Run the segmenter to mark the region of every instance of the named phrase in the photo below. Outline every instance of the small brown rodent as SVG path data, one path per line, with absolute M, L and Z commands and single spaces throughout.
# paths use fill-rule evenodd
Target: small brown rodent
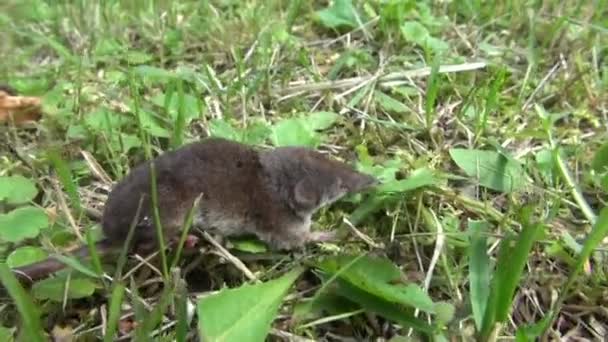
M 194 216 L 193 225 L 226 236 L 246 234 L 253 234 L 276 249 L 294 249 L 312 241 L 323 241 L 332 237 L 331 233 L 310 231 L 311 217 L 318 209 L 335 201 L 350 193 L 361 191 L 378 183 L 374 177 L 361 173 L 344 163 L 330 159 L 311 149 L 300 147 L 281 147 L 268 150 L 258 150 L 250 146 L 219 138 L 208 138 L 162 154 L 153 160 L 155 169 L 160 219 L 166 241 L 179 238 L 181 228 L 197 197 L 202 195 Z M 151 193 L 150 160 L 137 166 L 113 188 L 105 204 L 102 220 L 102 227 L 105 238 L 95 245 L 101 254 L 113 248 L 122 248 L 141 200 L 142 205 L 130 249 L 157 248 Z M 14 269 L 16 273 L 31 280 L 39 279 L 64 267 L 58 260 L 50 258 L 43 261 Z M 88 257 L 88 248 L 84 245 L 73 254 L 81 258 Z

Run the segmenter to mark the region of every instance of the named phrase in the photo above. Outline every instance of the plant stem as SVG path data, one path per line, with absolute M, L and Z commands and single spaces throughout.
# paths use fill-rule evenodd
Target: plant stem
M 559 153 L 557 148 L 554 148 L 553 153 L 554 160 L 558 167 L 560 174 L 564 181 L 568 186 L 572 196 L 580 208 L 583 214 L 592 225 L 596 222 L 597 217 L 593 210 L 588 203 L 584 198 L 579 188 L 573 179 L 564 161 Z

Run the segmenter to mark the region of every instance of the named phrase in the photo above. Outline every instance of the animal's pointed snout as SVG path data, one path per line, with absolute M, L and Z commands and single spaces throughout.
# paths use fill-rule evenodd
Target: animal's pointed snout
M 357 173 L 353 178 L 352 191 L 359 191 L 367 189 L 376 186 L 380 184 L 380 181 L 375 177 L 367 174 L 361 173 Z

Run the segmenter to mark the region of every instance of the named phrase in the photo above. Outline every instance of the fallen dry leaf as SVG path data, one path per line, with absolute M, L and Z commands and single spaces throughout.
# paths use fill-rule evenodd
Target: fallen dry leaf
M 39 97 L 19 96 L 14 90 L 7 86 L 0 86 L 0 122 L 13 122 L 16 124 L 23 124 L 25 123 L 39 120 L 41 116 L 41 101 Z

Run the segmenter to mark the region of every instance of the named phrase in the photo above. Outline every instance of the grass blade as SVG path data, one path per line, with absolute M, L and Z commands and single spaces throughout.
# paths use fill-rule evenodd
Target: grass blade
M 133 308 L 134 315 L 135 321 L 137 324 L 132 334 L 135 341 L 140 341 L 145 340 L 145 337 L 143 331 L 144 326 L 143 323 L 146 319 L 147 313 L 146 309 L 143 303 L 142 303 L 140 295 L 138 291 L 138 286 L 132 276 L 130 280 L 131 300 L 131 304 Z
M 154 307 L 152 311 L 147 315 L 143 323 L 143 332 L 144 336 L 150 337 L 153 331 L 162 321 L 163 317 L 167 311 L 174 295 L 172 287 L 168 286 L 163 289 L 163 290 L 161 295 L 157 303 Z
M 426 92 L 426 103 L 425 107 L 426 119 L 426 126 L 427 130 L 430 130 L 435 114 L 435 104 L 437 97 L 439 89 L 438 78 L 439 64 L 439 54 L 437 54 L 433 60 L 430 75 L 428 80 L 428 84 Z
M 485 107 L 483 111 L 478 115 L 477 120 L 475 138 L 476 143 L 480 137 L 481 138 L 486 130 L 488 119 L 491 114 L 495 112 L 498 108 L 500 91 L 503 85 L 506 78 L 506 68 L 501 68 L 495 78 L 490 84 L 485 100 Z
M 120 283 L 116 283 L 113 289 L 110 304 L 109 311 L 109 315 L 107 323 L 107 330 L 103 340 L 106 342 L 113 341 L 115 335 L 118 327 L 118 322 L 120 318 L 121 308 L 122 302 L 124 297 L 125 289 L 124 285 Z
M 608 207 L 601 210 L 601 212 L 591 232 L 584 243 L 582 250 L 577 257 L 575 267 L 569 276 L 566 282 L 561 289 L 560 294 L 558 298 L 550 312 L 551 319 L 549 319 L 545 327 L 545 333 L 552 324 L 556 317 L 572 285 L 576 280 L 581 270 L 595 249 L 608 234 Z
M 154 221 L 154 224 L 156 231 L 158 241 L 160 258 L 164 280 L 169 280 L 169 275 L 166 251 L 166 246 L 163 229 L 160 217 L 159 203 L 158 198 L 158 190 L 155 163 L 150 161 L 149 168 L 150 166 L 151 193 L 152 205 Z
M 79 216 L 82 212 L 82 208 L 77 188 L 78 188 L 77 184 L 74 181 L 69 167 L 67 163 L 61 158 L 59 153 L 55 150 L 50 150 L 48 153 L 48 157 L 53 165 L 62 184 L 67 192 L 70 199 L 72 205 L 77 211 Z
M 86 242 L 87 243 L 90 256 L 92 265 L 97 275 L 103 275 L 103 269 L 100 257 L 96 247 L 92 231 L 91 229 L 87 229 L 85 234 Z
M 543 229 L 545 225 L 530 222 L 530 216 L 532 211 L 532 207 L 527 207 L 522 210 L 523 229 L 517 238 L 509 237 L 503 239 L 499 253 L 496 270 L 492 283 L 492 288 L 490 297 L 483 321 L 483 326 L 481 334 L 484 341 L 490 340 L 490 335 L 497 332 L 496 323 L 501 323 L 506 321 L 511 309 L 513 296 L 519 282 L 531 249 L 539 234 Z
M 23 332 L 29 337 L 28 341 L 46 341 L 45 335 L 40 320 L 40 314 L 37 308 L 31 300 L 31 298 L 21 286 L 9 268 L 5 263 L 0 263 L 0 280 L 7 291 L 13 300 L 18 310 L 23 321 L 24 327 Z
M 487 239 L 484 235 L 489 225 L 485 222 L 477 221 L 470 221 L 468 226 L 470 235 L 470 244 L 468 249 L 469 259 L 469 270 L 470 298 L 475 322 L 477 329 L 481 329 L 489 295 L 490 283 L 490 260 L 487 251 Z
M 507 320 L 510 310 L 514 293 L 519 282 L 530 251 L 536 239 L 537 234 L 545 227 L 541 224 L 534 224 L 524 227 L 519 236 L 515 245 L 510 251 L 509 255 L 504 259 L 502 263 L 496 271 L 501 281 L 499 285 L 499 290 L 496 294 L 498 298 L 496 310 L 496 316 L 497 320 L 503 322 Z
M 127 259 L 127 254 L 130 248 L 131 242 L 133 238 L 136 227 L 140 217 L 143 203 L 143 195 L 139 201 L 137 209 L 133 220 L 130 226 L 125 243 L 122 248 L 118 258 L 117 265 L 115 272 L 114 279 L 114 283 L 120 279 L 122 271 Z
M 182 252 L 184 244 L 187 238 L 189 232 L 192 226 L 193 217 L 195 212 L 198 207 L 203 194 L 200 194 L 195 200 L 191 208 L 188 213 L 185 221 L 182 227 L 182 231 L 175 255 L 171 264 L 171 269 L 176 267 Z
M 184 99 L 183 80 L 177 80 L 177 115 L 175 121 L 173 134 L 172 141 L 172 147 L 177 148 L 182 145 L 184 136 L 184 132 L 186 127 L 186 119 L 184 111 L 185 111 Z
M 52 257 L 76 270 L 86 275 L 96 279 L 99 278 L 99 274 L 87 267 L 78 260 L 77 258 L 65 256 L 60 254 L 57 254 Z
M 179 271 L 180 270 L 176 268 L 172 270 L 174 285 L 175 308 L 177 324 L 175 330 L 175 341 L 186 341 L 186 339 L 190 322 L 188 318 L 188 294 L 185 280 L 184 280 Z

